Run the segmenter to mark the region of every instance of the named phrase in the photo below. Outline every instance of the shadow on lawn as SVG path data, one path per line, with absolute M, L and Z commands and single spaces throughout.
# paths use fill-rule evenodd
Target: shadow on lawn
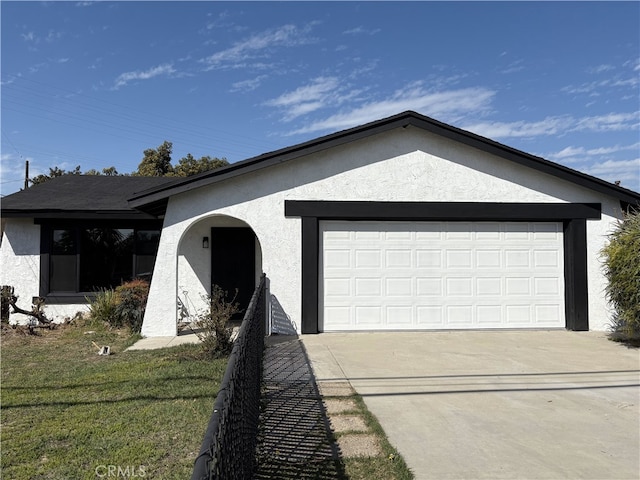
M 332 433 L 324 406 L 303 345 L 296 337 L 287 337 L 287 341 L 265 347 L 263 396 L 257 448 L 258 469 L 254 479 L 342 479 L 346 477 L 339 450 Z

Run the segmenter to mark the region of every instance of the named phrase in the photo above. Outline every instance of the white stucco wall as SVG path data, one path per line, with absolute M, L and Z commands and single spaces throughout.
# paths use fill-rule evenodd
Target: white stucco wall
M 40 270 L 40 226 L 34 224 L 33 218 L 11 218 L 6 220 L 3 240 L 0 249 L 0 285 L 9 285 L 14 287 L 14 291 L 18 298 L 17 305 L 26 310 L 31 308 L 32 297 L 39 296 Z M 45 304 L 45 315 L 57 323 L 73 317 L 78 311 L 87 311 L 89 307 L 85 304 Z M 10 323 L 25 323 L 31 318 L 25 315 L 11 313 L 10 318 Z
M 143 329 L 143 335 L 174 335 L 177 315 L 175 299 L 189 273 L 187 264 L 181 262 L 179 248 L 191 226 L 210 215 L 226 215 L 240 220 L 252 227 L 261 246 L 263 270 L 271 280 L 271 292 L 299 330 L 301 323 L 301 231 L 300 218 L 284 218 L 284 200 L 488 202 L 602 202 L 603 215 L 600 221 L 587 221 L 590 329 L 604 330 L 608 323 L 606 302 L 603 293 L 604 279 L 598 254 L 614 221 L 620 216 L 618 202 L 607 196 L 410 126 L 355 142 L 172 197 L 169 201 Z M 197 229 L 193 232 L 195 249 L 206 231 Z

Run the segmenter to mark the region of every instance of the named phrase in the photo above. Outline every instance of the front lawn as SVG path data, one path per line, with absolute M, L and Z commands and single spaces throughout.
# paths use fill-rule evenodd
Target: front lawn
M 192 345 L 149 351 L 123 351 L 137 339 L 125 331 L 109 330 L 97 325 L 67 326 L 51 331 L 42 331 L 40 336 L 28 336 L 3 325 L 1 360 L 1 470 L 3 479 L 85 479 L 135 477 L 181 479 L 190 477 L 194 460 L 199 450 L 227 360 L 203 360 L 198 358 L 199 346 Z M 110 345 L 112 356 L 99 356 L 97 346 Z

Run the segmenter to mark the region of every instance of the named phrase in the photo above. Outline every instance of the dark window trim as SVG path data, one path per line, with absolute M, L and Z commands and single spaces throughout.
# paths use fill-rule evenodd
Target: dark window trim
M 566 329 L 577 331 L 589 330 L 588 313 L 587 250 L 586 219 L 601 219 L 601 204 L 593 203 L 523 203 L 413 202 L 301 201 L 285 200 L 285 217 L 302 217 L 302 315 L 301 330 L 303 334 L 319 334 L 319 276 L 319 220 L 430 221 L 554 221 L 563 223 L 564 242 L 565 304 Z
M 53 229 L 101 228 L 116 228 L 140 230 L 157 230 L 162 231 L 162 221 L 154 220 L 138 220 L 134 221 L 128 220 L 89 220 L 75 221 L 68 219 L 51 219 L 35 218 L 34 223 L 40 225 L 40 283 L 39 288 L 40 296 L 44 298 L 46 304 L 85 304 L 94 298 L 97 293 L 92 291 L 82 292 L 50 292 L 50 271 L 51 233 Z M 136 262 L 136 251 L 132 256 L 134 267 Z

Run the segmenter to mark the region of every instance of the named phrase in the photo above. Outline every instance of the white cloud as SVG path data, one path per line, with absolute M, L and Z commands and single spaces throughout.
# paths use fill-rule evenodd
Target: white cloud
M 464 126 L 465 129 L 489 138 L 511 138 L 534 137 L 544 135 L 561 135 L 569 132 L 586 131 L 597 133 L 612 131 L 625 131 L 637 129 L 640 121 L 640 111 L 630 113 L 614 113 L 577 119 L 570 116 L 563 116 L 547 117 L 540 121 L 529 122 L 525 121 L 505 122 L 482 122 Z
M 587 72 L 591 74 L 597 74 L 608 71 L 614 70 L 615 68 L 614 66 L 606 64 L 602 64 L 595 67 L 587 68 Z
M 578 119 L 575 125 L 571 130 L 576 131 L 604 132 L 630 130 L 637 129 L 640 125 L 640 111 L 629 113 L 611 113 L 604 115 L 595 116 Z
M 588 174 L 599 177 L 612 183 L 619 181 L 622 186 L 633 190 L 640 191 L 640 158 L 628 160 L 608 160 L 590 165 L 583 169 Z
M 302 45 L 310 42 L 306 35 L 311 27 L 306 27 L 301 29 L 293 25 L 285 25 L 276 29 L 269 30 L 253 35 L 244 41 L 238 42 L 230 48 L 220 51 L 201 60 L 202 63 L 208 64 L 207 70 L 218 68 L 222 68 L 228 64 L 241 64 L 246 61 L 254 59 L 261 56 L 265 57 L 269 57 L 269 50 L 275 47 L 290 47 Z
M 523 64 L 524 63 L 522 59 L 520 59 L 512 62 L 499 72 L 505 74 L 516 73 L 521 71 L 525 69 L 525 68 Z
M 299 87 L 292 91 L 285 93 L 274 99 L 267 100 L 263 105 L 275 107 L 282 111 L 282 121 L 289 121 L 323 108 L 332 107 L 337 107 L 358 97 L 364 90 L 360 88 L 352 88 L 347 81 L 334 76 L 321 76 L 312 80 L 306 85 Z
M 420 82 L 416 82 L 396 91 L 387 99 L 371 102 L 347 112 L 334 115 L 322 120 L 316 121 L 289 134 L 299 134 L 327 130 L 335 130 L 344 129 L 365 123 L 408 110 L 415 110 L 430 116 L 442 119 L 446 119 L 466 114 L 470 112 L 478 113 L 488 108 L 495 92 L 484 88 L 470 88 L 446 91 L 431 91 L 424 89 Z
M 331 91 L 338 86 L 338 79 L 335 77 L 319 77 L 315 79 L 308 85 L 298 88 L 292 92 L 286 93 L 275 99 L 265 102 L 266 105 L 275 106 L 289 106 L 310 101 L 316 100 L 325 96 L 327 92 Z
M 616 145 L 608 147 L 604 147 L 588 149 L 581 147 L 568 146 L 560 151 L 547 154 L 546 157 L 553 160 L 560 160 L 566 163 L 572 163 L 585 160 L 591 157 L 608 156 L 620 152 L 631 151 L 640 152 L 640 142 L 629 145 Z
M 479 135 L 491 138 L 533 137 L 543 135 L 554 135 L 559 134 L 567 130 L 573 123 L 571 117 L 562 117 L 548 117 L 541 121 L 529 122 L 525 121 L 505 122 L 481 122 L 464 126 L 463 128 Z
M 0 194 L 5 195 L 18 191 L 24 185 L 25 167 L 25 161 L 30 161 L 30 171 L 29 176 L 32 177 L 40 173 L 33 165 L 33 159 L 29 157 L 25 158 L 16 154 L 8 153 L 2 153 L 0 156 Z
M 622 65 L 626 67 L 631 67 L 633 71 L 640 71 L 640 58 L 636 59 L 627 61 Z
M 114 88 L 117 89 L 128 84 L 129 82 L 137 80 L 145 80 L 164 75 L 171 75 L 177 72 L 176 71 L 171 64 L 162 64 L 144 71 L 135 71 L 123 73 L 116 78 Z
M 26 34 L 21 34 L 21 35 L 23 39 L 24 40 L 28 42 L 36 42 L 36 44 L 38 40 L 35 35 L 34 32 L 29 32 Z
M 348 35 L 374 35 L 380 32 L 382 30 L 380 29 L 366 29 L 362 26 L 359 26 L 342 32 L 343 34 Z
M 242 81 L 236 82 L 232 84 L 231 92 L 246 92 L 256 90 L 261 84 L 264 79 L 269 77 L 266 75 L 260 75 L 254 78 Z
M 58 32 L 51 30 L 50 29 L 45 39 L 46 42 L 51 43 L 58 39 L 59 39 L 63 36 L 62 32 Z

